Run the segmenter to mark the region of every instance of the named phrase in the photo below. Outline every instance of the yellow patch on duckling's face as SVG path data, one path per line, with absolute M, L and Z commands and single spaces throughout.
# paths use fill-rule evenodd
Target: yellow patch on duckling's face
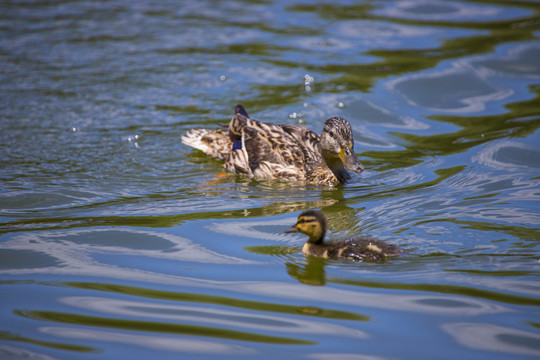
M 300 216 L 297 222 L 296 227 L 298 231 L 309 236 L 311 240 L 318 240 L 323 234 L 323 227 L 315 216 L 305 215 L 307 216 Z

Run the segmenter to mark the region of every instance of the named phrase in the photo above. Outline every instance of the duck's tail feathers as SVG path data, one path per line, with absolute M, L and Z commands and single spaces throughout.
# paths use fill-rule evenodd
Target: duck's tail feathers
M 221 160 L 225 159 L 230 151 L 231 151 L 232 143 L 229 137 L 228 130 L 224 129 L 211 130 L 203 129 L 192 129 L 181 137 L 182 142 L 187 145 L 200 150 L 208 156 Z

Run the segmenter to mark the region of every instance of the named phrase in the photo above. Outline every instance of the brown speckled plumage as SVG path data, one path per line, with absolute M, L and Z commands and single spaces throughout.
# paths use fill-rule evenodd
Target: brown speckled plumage
M 333 185 L 346 182 L 350 177 L 346 169 L 360 173 L 364 169 L 354 155 L 354 144 L 350 124 L 344 119 L 336 117 L 326 120 L 321 137 L 307 128 L 294 125 L 276 125 L 262 122 L 252 119 L 241 105 L 237 105 L 232 119 L 227 128 L 214 130 L 198 129 L 190 130 L 182 139 L 183 143 L 203 151 L 206 155 L 225 161 L 225 168 L 234 173 L 241 173 L 259 179 L 282 179 L 314 184 Z
M 397 246 L 378 240 L 367 238 L 354 238 L 335 242 L 325 243 L 324 239 L 326 231 L 326 218 L 322 212 L 313 210 L 309 210 L 304 212 L 299 216 L 296 224 L 286 232 L 302 232 L 310 237 L 301 250 L 305 255 L 325 258 L 338 259 L 345 259 L 358 261 L 379 262 L 383 262 L 389 257 L 400 255 L 403 251 Z

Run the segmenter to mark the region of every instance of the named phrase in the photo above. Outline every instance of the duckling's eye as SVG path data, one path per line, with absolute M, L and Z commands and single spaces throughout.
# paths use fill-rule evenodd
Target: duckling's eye
M 335 137 L 335 135 L 333 131 L 331 130 L 328 132 L 330 137 L 333 138 Z
M 300 219 L 299 221 L 298 219 L 298 224 L 300 224 L 305 223 L 305 219 Z

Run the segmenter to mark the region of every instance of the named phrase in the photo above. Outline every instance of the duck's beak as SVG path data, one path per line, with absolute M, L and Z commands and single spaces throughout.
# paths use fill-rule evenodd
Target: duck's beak
M 284 232 L 286 233 L 294 233 L 298 232 L 298 230 L 296 226 L 296 224 L 294 225 L 289 229 Z
M 339 157 L 343 163 L 346 169 L 352 171 L 359 173 L 363 171 L 364 167 L 358 160 L 352 152 L 348 147 L 344 147 L 339 154 Z

